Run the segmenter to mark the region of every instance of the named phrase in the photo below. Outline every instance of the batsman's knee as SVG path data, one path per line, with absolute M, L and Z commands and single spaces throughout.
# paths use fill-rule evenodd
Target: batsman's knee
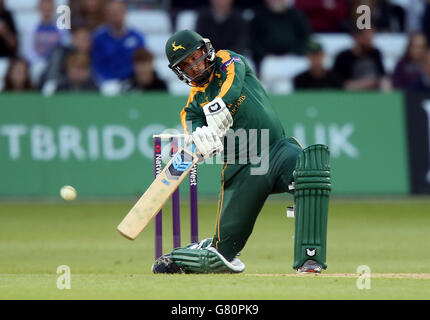
M 312 145 L 304 149 L 298 156 L 295 169 L 293 175 L 296 193 L 301 190 L 311 189 L 322 190 L 329 192 L 331 191 L 330 168 L 329 159 L 330 161 L 330 155 L 328 146 L 320 144 Z

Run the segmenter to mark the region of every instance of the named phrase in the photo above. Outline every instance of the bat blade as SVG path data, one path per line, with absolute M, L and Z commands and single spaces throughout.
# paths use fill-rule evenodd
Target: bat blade
M 123 236 L 133 241 L 148 225 L 161 209 L 188 174 L 193 166 L 198 162 L 198 156 L 183 148 L 176 153 L 162 171 L 128 213 L 118 226 L 117 229 Z

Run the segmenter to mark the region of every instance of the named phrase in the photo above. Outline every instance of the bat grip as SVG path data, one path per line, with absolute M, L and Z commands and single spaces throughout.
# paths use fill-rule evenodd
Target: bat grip
M 198 156 L 199 158 L 201 157 L 201 153 L 196 151 L 196 147 L 194 143 L 193 142 L 192 135 L 185 135 L 184 138 L 184 148 L 188 149 L 190 151 L 194 154 Z M 190 147 L 192 148 L 189 148 Z

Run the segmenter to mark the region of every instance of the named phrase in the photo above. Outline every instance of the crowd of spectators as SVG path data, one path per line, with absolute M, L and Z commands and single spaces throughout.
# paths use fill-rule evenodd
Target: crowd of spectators
M 17 43 L 19 39 L 11 13 L 6 9 L 2 0 L 0 0 L 0 57 L 8 57 L 10 61 L 3 87 L 3 91 L 40 90 L 48 95 L 58 92 L 70 92 L 99 91 L 114 94 L 134 90 L 146 91 L 151 90 L 167 90 L 166 84 L 158 77 L 153 64 L 153 56 L 147 49 L 145 45 L 145 35 L 126 26 L 125 20 L 127 12 L 126 2 L 118 1 L 90 0 L 70 1 L 71 14 L 71 29 L 60 30 L 56 25 L 55 6 L 54 0 L 40 0 L 38 7 L 40 15 L 40 21 L 35 25 L 28 25 L 21 45 Z M 18 45 L 22 46 L 22 53 L 18 54 Z
M 68 0 L 71 11 L 71 29 L 60 30 L 56 24 L 55 0 L 39 0 L 38 7 L 40 19 L 36 24 L 29 24 L 23 36 L 19 37 L 12 13 L 5 8 L 4 0 L 0 0 L 0 58 L 9 58 L 8 69 L 4 76 L 3 91 L 40 90 L 45 93 L 95 91 L 111 94 L 133 91 L 169 90 L 166 82 L 158 73 L 154 63 L 154 54 L 147 46 L 147 35 L 126 25 L 126 18 L 129 10 L 141 10 L 144 3 L 167 11 L 174 27 L 179 11 L 192 9 L 198 12 L 194 30 L 211 40 L 216 49 L 230 49 L 250 58 L 258 76 L 263 59 L 268 56 L 293 55 L 307 57 L 310 67 L 293 78 L 294 89 L 301 90 L 311 89 L 374 90 L 409 89 L 430 90 L 430 56 L 428 44 L 430 40 L 430 0 L 255 0 L 251 1 L 233 0 L 160 1 Z M 393 72 L 388 72 L 384 66 L 382 54 L 373 44 L 373 38 L 377 32 L 392 32 L 409 34 L 409 42 L 403 56 L 396 64 Z M 350 34 L 353 40 L 352 47 L 337 53 L 332 66 L 328 68 L 324 65 L 325 54 L 323 46 L 314 39 L 313 35 L 322 33 L 339 34 Z M 371 29 L 360 30 L 356 26 L 357 13 L 356 8 L 361 5 L 367 5 L 371 11 Z

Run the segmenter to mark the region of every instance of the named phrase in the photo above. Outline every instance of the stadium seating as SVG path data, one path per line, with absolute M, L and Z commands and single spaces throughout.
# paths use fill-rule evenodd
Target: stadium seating
M 148 50 L 152 52 L 155 56 L 160 57 L 164 56 L 165 52 L 165 45 L 167 41 L 171 34 L 169 33 L 165 33 L 163 34 L 145 34 L 145 39 Z
M 24 11 L 33 11 L 37 9 L 37 7 L 39 0 L 4 0 L 5 7 L 9 10 L 13 12 Z
M 308 68 L 308 60 L 304 57 L 298 56 L 287 55 L 283 56 L 267 56 L 262 60 L 260 74 L 263 85 L 268 92 L 279 94 L 292 92 L 293 88 L 292 80 L 294 76 L 304 71 Z
M 192 30 L 194 31 L 197 20 L 197 12 L 193 10 L 184 10 L 180 12 L 179 12 L 177 16 L 176 22 L 175 31 L 187 29 Z
M 38 23 L 40 15 L 37 11 L 33 11 L 18 11 L 14 12 L 14 20 L 16 28 L 18 32 L 19 54 L 24 56 L 24 43 L 26 43 L 30 31 L 29 28 L 34 26 Z
M 292 81 L 294 77 L 303 71 L 307 69 L 308 65 L 306 58 L 304 57 L 286 55 L 284 56 L 269 56 L 263 59 L 261 66 L 261 79 L 265 88 L 272 93 L 290 93 L 293 89 Z M 406 34 L 382 34 L 375 34 L 374 43 L 375 47 L 379 49 L 382 53 L 384 66 L 388 74 L 392 73 L 397 62 L 401 57 L 406 49 L 408 38 Z M 326 54 L 325 65 L 327 68 L 331 68 L 338 53 L 353 46 L 353 40 L 351 36 L 346 34 L 316 34 L 314 39 L 321 43 Z
M 140 32 L 146 35 L 161 34 L 171 33 L 171 25 L 169 16 L 166 11 L 160 10 L 146 10 L 129 10 L 126 18 L 126 22 L 129 26 L 133 27 Z
M 399 60 L 403 56 L 408 44 L 408 34 L 397 34 L 399 33 L 391 34 L 385 33 L 375 34 L 374 42 L 375 46 L 381 51 L 383 58 L 384 66 L 390 75 L 393 71 L 396 64 Z
M 37 10 L 37 5 L 38 7 L 39 0 L 5 0 L 5 7 L 9 10 L 13 12 L 16 12 L 21 11 L 19 12 L 28 11 L 33 11 Z M 65 4 L 67 5 L 69 2 L 69 0 L 55 0 L 55 5 L 57 6 Z
M 177 78 L 173 80 L 175 81 L 169 81 L 167 84 L 169 93 L 173 95 L 188 95 L 190 91 L 190 86 L 181 81 L 180 82 Z M 185 100 L 184 103 L 186 102 Z
M 156 56 L 155 59 L 154 63 L 154 67 L 157 71 L 158 74 L 163 80 L 168 81 L 177 79 L 177 77 L 176 76 L 168 66 L 168 62 L 167 58 L 163 55 L 159 56 Z
M 187 94 L 189 90 L 188 86 L 180 82 L 167 66 L 168 62 L 164 55 L 165 42 L 173 31 L 185 29 L 195 29 L 197 17 L 197 12 L 193 10 L 185 10 L 178 13 L 175 25 L 172 25 L 171 20 L 167 12 L 159 9 L 136 9 L 129 10 L 126 19 L 126 24 L 145 34 L 147 47 L 154 55 L 155 59 L 154 64 L 159 76 L 166 81 L 170 92 L 174 94 Z M 305 57 L 287 55 L 285 56 L 269 56 L 263 59 L 261 66 L 261 79 L 264 86 L 270 93 L 287 93 L 293 91 L 292 79 L 299 73 L 307 69 L 308 63 Z M 397 62 L 403 55 L 407 45 L 408 38 L 407 34 L 378 34 L 374 37 L 374 44 L 382 52 L 384 65 L 388 73 L 392 73 Z M 6 7 L 12 11 L 18 31 L 20 44 L 24 43 L 28 27 L 35 24 L 39 18 L 37 7 L 38 0 L 5 0 Z M 327 68 L 331 68 L 337 53 L 353 46 L 353 38 L 347 34 L 315 34 L 314 38 L 321 43 L 326 54 L 325 64 Z M 67 4 L 69 0 L 56 0 L 56 4 Z M 0 84 L 2 80 L 1 68 L 6 65 L 0 62 Z M 22 46 L 20 46 L 19 53 L 23 52 Z M 249 63 L 253 66 L 252 60 L 248 58 Z

